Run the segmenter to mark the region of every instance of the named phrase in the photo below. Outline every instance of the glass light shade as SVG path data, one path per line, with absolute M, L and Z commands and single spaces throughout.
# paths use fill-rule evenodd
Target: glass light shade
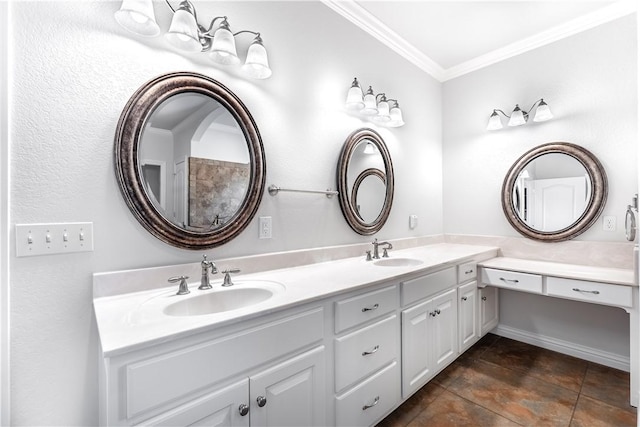
M 167 41 L 177 48 L 189 52 L 202 52 L 202 46 L 199 40 L 197 25 L 194 15 L 188 10 L 180 8 L 174 14 L 169 30 L 165 35 Z
M 364 104 L 364 108 L 360 112 L 365 115 L 374 115 L 378 113 L 375 95 L 373 93 L 371 86 L 370 86 L 363 100 Z
M 266 49 L 264 47 L 260 40 L 256 39 L 249 47 L 245 64 L 242 66 L 244 73 L 253 78 L 260 79 L 266 79 L 272 75 L 272 71 L 269 67 Z
M 391 120 L 389 108 L 389 103 L 384 99 L 377 104 L 378 114 L 371 117 L 371 120 L 380 123 L 385 123 Z
M 494 109 L 494 111 L 491 115 L 487 125 L 487 130 L 495 130 L 502 129 L 503 125 L 501 120 L 497 112 Z
M 116 21 L 127 30 L 142 36 L 152 37 L 160 34 L 160 29 L 156 22 L 154 12 L 153 5 L 151 0 L 123 0 L 121 7 L 114 15 Z
M 225 21 L 224 21 L 216 31 L 215 31 L 210 53 L 210 58 L 217 63 L 225 65 L 236 65 L 240 63 L 240 60 L 237 55 L 234 37 Z
M 535 115 L 533 121 L 537 122 L 541 122 L 549 120 L 553 118 L 553 115 L 550 110 L 547 104 L 542 100 L 541 101 L 538 107 L 537 107 Z
M 349 110 L 361 110 L 365 105 L 363 101 L 363 94 L 361 89 L 356 78 L 355 78 L 348 92 L 347 97 L 345 104 L 345 108 Z
M 513 111 L 510 117 L 508 124 L 508 126 L 518 126 L 526 124 L 526 120 L 523 112 L 519 107 L 517 103 L 516 106 Z
M 393 127 L 399 127 L 404 125 L 405 124 L 403 120 L 402 113 L 398 105 L 396 103 L 395 106 L 391 109 L 389 114 L 390 116 L 390 120 L 388 124 L 388 126 Z
M 365 147 L 363 151 L 364 154 L 374 154 L 378 151 L 377 150 L 374 144 L 370 142 L 368 142 Z

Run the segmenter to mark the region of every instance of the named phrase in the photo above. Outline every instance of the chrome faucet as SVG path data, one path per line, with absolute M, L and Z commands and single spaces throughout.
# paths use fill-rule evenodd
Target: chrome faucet
M 210 283 L 209 274 L 209 269 L 211 269 L 211 274 L 216 274 L 218 271 L 216 266 L 214 262 L 207 260 L 207 255 L 205 254 L 201 263 L 201 283 L 198 289 L 201 290 L 211 289 L 212 287 Z
M 168 282 L 173 283 L 180 282 L 179 285 L 179 289 L 176 295 L 185 295 L 190 293 L 187 282 L 188 276 L 176 276 L 168 279 Z
M 373 246 L 373 254 L 372 258 L 375 259 L 380 259 L 379 250 L 379 246 L 382 245 L 387 245 L 385 246 L 387 247 L 383 248 L 383 253 L 382 257 L 388 257 L 388 250 L 393 249 L 392 243 L 388 242 L 378 242 L 377 238 L 372 242 Z
M 233 273 L 237 273 L 241 272 L 241 270 L 236 268 L 234 269 L 228 269 L 221 272 L 225 274 L 224 275 L 223 284 L 220 286 L 227 287 L 232 286 L 233 284 L 230 274 Z

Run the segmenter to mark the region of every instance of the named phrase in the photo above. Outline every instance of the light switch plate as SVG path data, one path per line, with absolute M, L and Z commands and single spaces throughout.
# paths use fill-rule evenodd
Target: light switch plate
M 84 222 L 80 223 L 58 223 L 36 224 L 16 224 L 16 256 L 21 257 L 54 254 L 93 251 L 93 223 L 89 222 Z

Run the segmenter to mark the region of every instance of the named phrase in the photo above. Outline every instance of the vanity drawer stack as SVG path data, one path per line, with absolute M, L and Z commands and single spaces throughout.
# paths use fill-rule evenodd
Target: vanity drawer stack
M 335 379 L 336 425 L 370 425 L 378 421 L 400 401 L 399 349 L 400 324 L 397 313 L 398 305 L 398 287 L 394 285 L 348 298 L 335 302 Z

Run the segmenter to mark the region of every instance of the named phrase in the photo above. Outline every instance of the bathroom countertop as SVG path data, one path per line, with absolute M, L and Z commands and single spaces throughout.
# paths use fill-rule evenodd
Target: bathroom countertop
M 176 296 L 177 285 L 166 287 L 166 277 L 160 281 L 156 272 L 153 276 L 153 269 L 146 269 L 94 274 L 94 289 L 122 285 L 123 280 L 130 276 L 142 281 L 147 276 L 163 286 L 129 293 L 95 297 L 93 303 L 104 358 L 110 357 L 156 343 L 211 330 L 239 321 L 249 319 L 358 289 L 391 281 L 397 282 L 407 277 L 472 259 L 493 257 L 497 255 L 499 249 L 495 247 L 440 243 L 426 246 L 390 251 L 390 258 L 413 258 L 422 261 L 421 265 L 392 267 L 386 266 L 377 266 L 361 257 L 352 258 L 234 276 L 236 286 L 250 285 L 252 281 L 263 281 L 276 282 L 284 285 L 285 290 L 258 304 L 230 311 L 212 314 L 192 316 L 170 316 L 163 314 L 162 309 L 170 303 L 186 297 L 213 291 L 220 286 L 221 280 L 211 280 L 214 290 L 208 291 L 197 290 L 200 280 L 189 280 L 190 296 Z
M 630 269 L 611 268 L 559 263 L 546 261 L 541 261 L 504 257 L 499 257 L 480 262 L 478 265 L 486 268 L 491 268 L 503 270 L 507 270 L 572 279 L 607 283 L 630 286 L 638 286 L 634 278 L 634 272 Z

